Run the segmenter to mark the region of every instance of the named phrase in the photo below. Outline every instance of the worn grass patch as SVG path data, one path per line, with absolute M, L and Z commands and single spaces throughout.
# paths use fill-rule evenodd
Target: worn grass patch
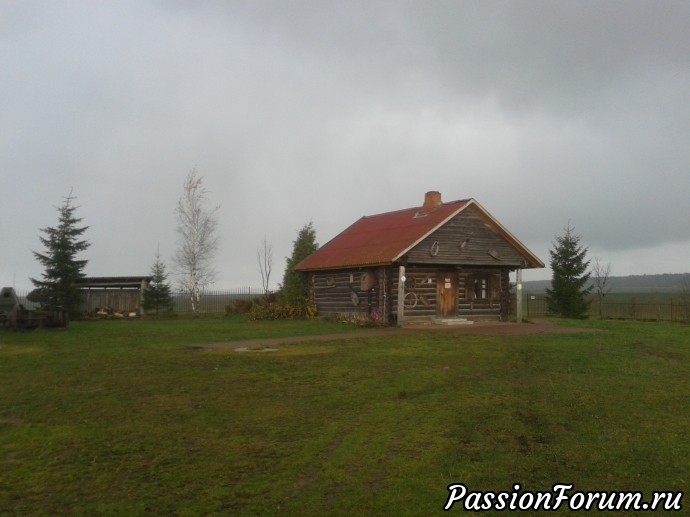
M 272 322 L 266 326 L 237 319 L 226 320 L 78 323 L 61 332 L 0 333 L 0 515 L 210 515 L 435 514 L 445 505 L 448 484 L 460 482 L 475 490 L 510 490 L 516 481 L 526 490 L 549 490 L 555 482 L 574 483 L 578 490 L 687 490 L 690 467 L 690 377 L 689 326 L 613 322 L 575 323 L 605 329 L 597 334 L 486 337 L 438 333 L 287 345 L 272 353 L 239 353 L 229 350 L 198 352 L 187 344 L 344 331 L 344 326 L 325 322 Z

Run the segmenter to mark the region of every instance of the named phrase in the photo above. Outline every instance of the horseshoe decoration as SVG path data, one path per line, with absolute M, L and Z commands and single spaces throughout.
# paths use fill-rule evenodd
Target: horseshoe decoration
M 353 306 L 357 307 L 360 303 L 359 295 L 357 293 L 352 283 L 349 283 L 348 286 L 351 291 L 350 295 Z

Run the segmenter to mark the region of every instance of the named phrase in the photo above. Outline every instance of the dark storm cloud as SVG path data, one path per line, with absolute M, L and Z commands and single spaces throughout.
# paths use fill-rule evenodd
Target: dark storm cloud
M 13 235 L 13 250 L 0 265 L 0 284 L 40 274 L 29 252 L 38 246 L 37 230 L 55 221 L 54 207 L 74 186 L 85 222 L 91 226 L 90 274 L 139 274 L 148 271 L 158 244 L 166 257 L 175 247 L 173 209 L 186 173 L 196 165 L 221 212 L 220 280 L 224 285 L 257 284 L 255 250 L 265 234 L 274 243 L 277 263 L 288 254 L 297 229 L 312 218 L 323 243 L 361 215 L 419 204 L 425 190 L 441 190 L 446 200 L 474 196 L 545 261 L 551 240 L 570 220 L 595 253 L 611 259 L 617 274 L 687 270 L 690 228 L 686 197 L 690 189 L 690 19 L 686 2 L 275 2 L 155 2 L 77 3 L 3 2 L 0 17 L 0 65 L 4 72 L 0 88 L 0 164 L 3 178 L 22 177 L 1 209 L 2 233 Z M 12 216 L 22 231 L 9 230 Z

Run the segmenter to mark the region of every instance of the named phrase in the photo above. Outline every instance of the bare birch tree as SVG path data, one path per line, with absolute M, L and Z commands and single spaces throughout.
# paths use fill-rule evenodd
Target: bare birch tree
M 599 300 L 599 307 L 600 319 L 603 319 L 603 304 L 604 298 L 611 290 L 613 288 L 610 277 L 611 267 L 610 263 L 601 263 L 598 257 L 593 258 L 592 276 L 596 293 Z
M 264 296 L 268 296 L 269 292 L 269 286 L 270 276 L 272 271 L 273 261 L 272 244 L 268 242 L 265 236 L 260 247 L 257 251 L 257 259 L 262 281 L 262 285 L 264 292 Z
M 195 167 L 187 176 L 183 188 L 183 193 L 179 200 L 175 211 L 178 223 L 177 230 L 179 240 L 177 249 L 173 259 L 174 268 L 178 276 L 181 287 L 189 293 L 193 312 L 198 313 L 201 293 L 205 287 L 211 284 L 215 280 L 216 272 L 213 266 L 213 260 L 217 251 L 217 211 L 221 207 L 217 206 L 209 210 L 205 208 L 206 199 L 208 192 L 203 186 L 203 176 L 199 176 Z

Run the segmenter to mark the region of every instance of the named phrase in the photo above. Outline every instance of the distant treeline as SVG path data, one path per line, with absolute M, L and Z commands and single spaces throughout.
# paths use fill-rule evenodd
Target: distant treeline
M 690 292 L 690 273 L 682 274 L 633 275 L 629 276 L 610 277 L 606 285 L 612 286 L 611 293 L 671 293 Z M 539 280 L 537 281 L 527 281 L 523 282 L 523 292 L 539 293 L 551 287 L 551 280 Z

